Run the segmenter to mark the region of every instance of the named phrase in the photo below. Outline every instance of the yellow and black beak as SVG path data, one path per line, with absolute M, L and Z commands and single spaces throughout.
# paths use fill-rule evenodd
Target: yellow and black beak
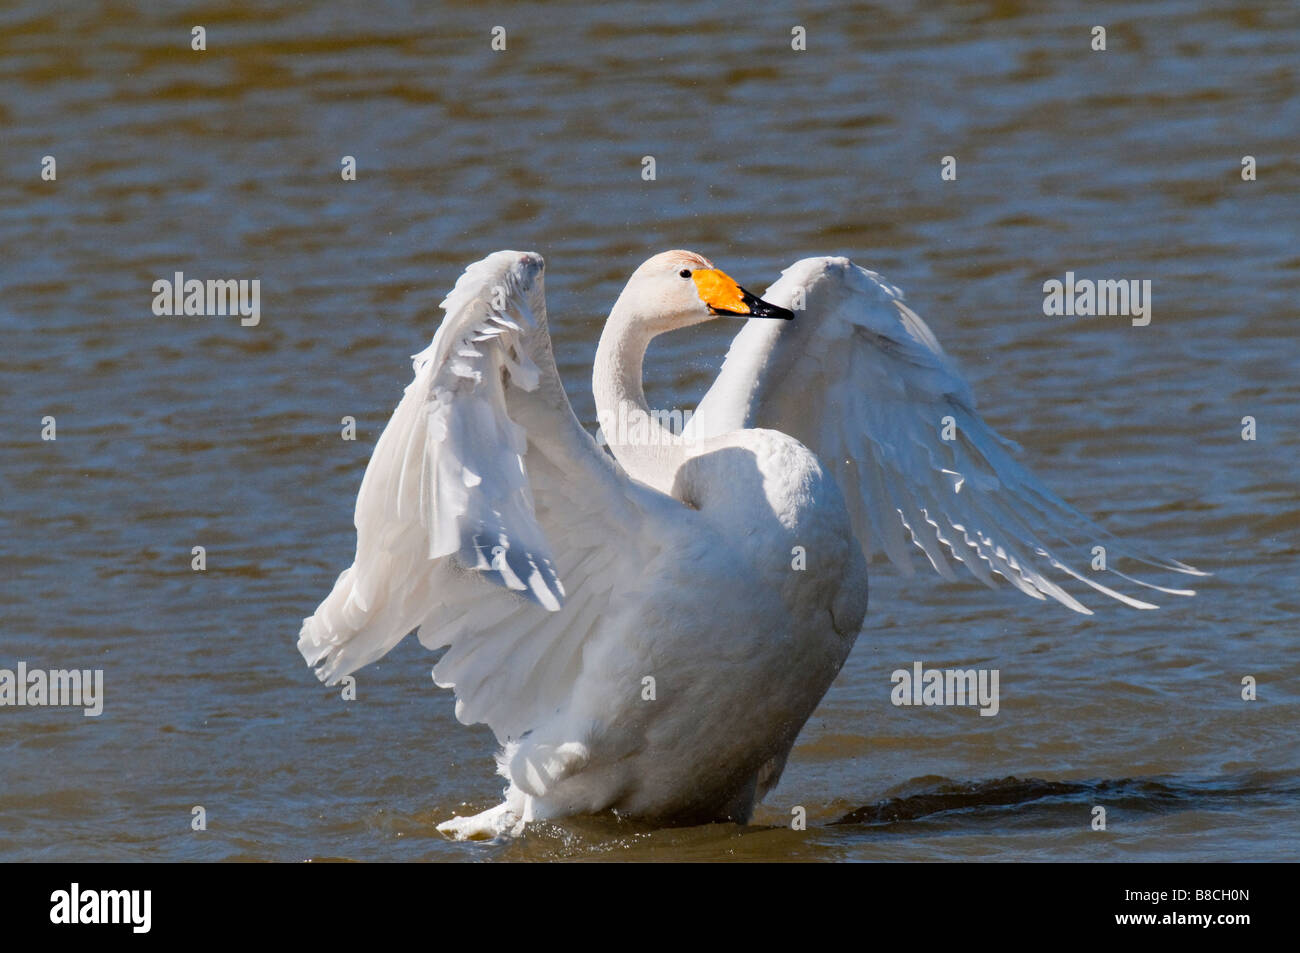
M 722 316 L 770 318 L 789 320 L 794 318 L 793 312 L 766 302 L 741 287 L 729 276 L 718 269 L 696 269 L 691 274 L 699 295 L 712 314 Z

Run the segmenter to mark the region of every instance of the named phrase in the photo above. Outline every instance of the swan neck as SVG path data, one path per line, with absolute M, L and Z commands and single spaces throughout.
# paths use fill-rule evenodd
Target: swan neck
M 657 334 L 653 321 L 638 313 L 624 294 L 619 298 L 609 316 L 602 332 L 593 369 L 593 390 L 600 427 L 606 441 L 618 461 L 631 476 L 664 492 L 670 492 L 677 469 L 685 457 L 682 437 L 663 426 L 664 416 L 650 412 L 643 390 L 643 362 L 649 343 Z

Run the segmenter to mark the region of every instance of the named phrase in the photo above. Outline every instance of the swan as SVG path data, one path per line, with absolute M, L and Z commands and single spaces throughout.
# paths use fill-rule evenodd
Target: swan
M 1035 600 L 1053 599 L 1082 614 L 1091 611 L 1048 573 L 1054 572 L 1137 609 L 1156 607 L 1097 578 L 1108 575 L 1164 593 L 1190 596 L 1194 591 L 1157 586 L 1113 569 L 1086 573 L 1074 567 L 1096 547 L 1163 569 L 1205 575 L 1182 562 L 1152 558 L 1107 534 L 1047 490 L 1011 457 L 1015 448 L 981 420 L 968 387 L 926 325 L 883 278 L 842 258 L 809 258 L 794 264 L 759 298 L 693 251 L 656 254 L 635 270 L 609 313 L 597 348 L 592 384 L 607 453 L 576 419 L 558 373 L 548 332 L 542 256 L 501 250 L 468 267 L 441 305 L 445 315 L 429 347 L 413 356 L 414 377 L 378 441 L 357 493 L 355 559 L 300 631 L 297 648 L 327 685 L 382 657 L 414 629 L 427 649 L 445 649 L 432 670 L 437 686 L 454 689 L 459 721 L 488 724 L 499 742 L 498 771 L 507 781 L 501 805 L 437 825 L 457 840 L 518 835 L 533 821 L 609 811 L 663 825 L 749 820 L 755 805 L 777 783 L 796 738 L 849 655 L 868 608 L 867 558 L 879 550 L 906 573 L 916 546 L 942 578 L 956 579 L 955 564 L 992 587 L 998 575 Z M 746 318 L 715 382 L 680 433 L 649 410 L 642 388 L 642 359 L 655 335 L 722 317 Z

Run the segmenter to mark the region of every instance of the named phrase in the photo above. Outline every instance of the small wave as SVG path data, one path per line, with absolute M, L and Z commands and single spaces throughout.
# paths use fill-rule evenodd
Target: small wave
M 1035 778 L 1008 777 L 995 780 L 960 782 L 942 778 L 919 779 L 916 783 L 924 788 L 916 793 L 901 795 L 858 808 L 831 823 L 835 825 L 887 826 L 942 815 L 976 816 L 1011 808 L 1097 805 L 1146 812 L 1228 808 L 1250 798 L 1293 799 L 1300 795 L 1300 777 L 1270 778 L 1253 775 L 1211 779 L 1186 779 L 1173 777 L 1054 781 Z

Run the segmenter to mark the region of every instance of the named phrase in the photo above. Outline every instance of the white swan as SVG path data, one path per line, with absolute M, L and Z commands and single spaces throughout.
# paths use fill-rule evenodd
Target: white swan
M 1176 571 L 1200 574 L 1183 563 L 1154 561 L 1128 549 L 1049 493 L 1009 456 L 928 328 L 879 277 L 840 258 L 799 261 L 759 300 L 699 255 L 678 250 L 657 255 L 638 268 L 613 307 L 601 337 L 592 378 L 598 411 L 617 463 L 580 427 L 552 359 L 539 255 L 503 250 L 469 267 L 442 305 L 446 315 L 429 348 L 414 357 L 415 377 L 376 446 L 357 497 L 357 557 L 300 632 L 298 649 L 328 684 L 382 656 L 416 626 L 425 647 L 447 649 L 433 670 L 437 685 L 454 688 L 461 722 L 488 724 L 503 747 L 498 768 L 509 783 L 500 806 L 438 827 L 461 839 L 520 832 L 530 820 L 610 810 L 664 824 L 748 819 L 755 803 L 777 782 L 796 736 L 832 682 L 856 639 L 867 605 L 866 555 L 877 548 L 910 572 L 909 537 L 947 579 L 955 561 L 992 586 L 995 572 L 1035 599 L 1051 597 L 1080 612 L 1090 611 L 1045 573 L 1052 569 L 1136 608 L 1154 607 L 1071 567 L 1096 545 Z M 648 412 L 641 381 L 642 359 L 653 336 L 721 315 L 749 316 L 720 374 L 682 435 Z

